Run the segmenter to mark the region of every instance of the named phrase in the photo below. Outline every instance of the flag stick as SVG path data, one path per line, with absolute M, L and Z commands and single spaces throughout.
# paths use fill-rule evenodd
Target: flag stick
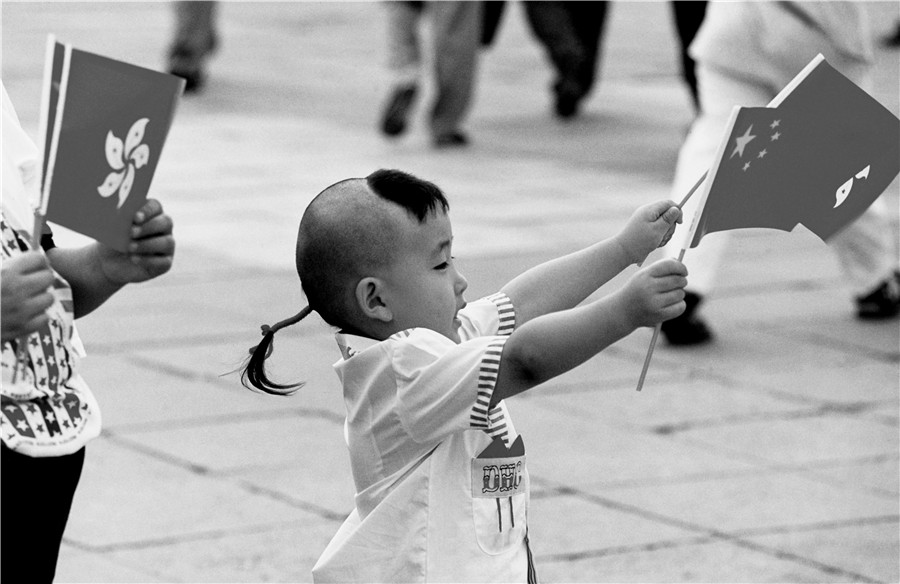
M 732 110 L 729 120 L 726 126 L 725 139 L 720 143 L 716 157 L 716 166 L 706 172 L 695 184 L 678 206 L 680 208 L 684 205 L 704 181 L 709 177 L 709 183 L 704 190 L 699 204 L 691 220 L 690 226 L 678 257 L 678 261 L 682 260 L 688 247 L 689 247 L 699 225 L 710 189 L 710 185 L 714 182 L 718 167 L 721 160 L 740 108 L 736 105 Z M 661 323 L 656 325 L 646 357 L 636 390 L 641 391 L 649 365 L 661 328 Z
M 655 326 L 654 330 L 639 379 L 636 391 L 641 391 L 643 385 L 648 371 L 650 362 L 661 330 L 661 323 Z M 707 177 L 708 172 L 707 170 L 693 186 L 687 194 L 678 205 L 679 210 L 683 207 Z M 678 261 L 682 260 L 686 252 L 686 249 L 689 242 L 687 242 L 680 252 L 678 257 Z

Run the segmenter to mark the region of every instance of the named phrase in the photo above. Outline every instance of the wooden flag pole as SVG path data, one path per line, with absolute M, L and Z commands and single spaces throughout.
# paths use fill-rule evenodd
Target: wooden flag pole
M 643 385 L 648 371 L 651 359 L 661 328 L 661 323 L 655 327 L 645 359 L 636 390 L 641 391 Z M 708 173 L 706 171 L 694 185 L 683 199 L 678 205 L 679 210 L 683 207 L 707 177 Z M 682 260 L 690 243 L 688 240 L 682 248 L 678 257 L 678 261 Z

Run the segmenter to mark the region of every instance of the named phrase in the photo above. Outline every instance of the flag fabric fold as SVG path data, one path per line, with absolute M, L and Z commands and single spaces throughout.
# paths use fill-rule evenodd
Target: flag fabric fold
M 900 171 L 900 120 L 864 91 L 832 67 L 819 56 L 817 64 L 804 70 L 774 107 L 738 107 L 719 155 L 690 246 L 695 248 L 706 233 L 743 228 L 769 228 L 791 231 L 800 223 L 825 241 L 861 215 L 884 191 Z

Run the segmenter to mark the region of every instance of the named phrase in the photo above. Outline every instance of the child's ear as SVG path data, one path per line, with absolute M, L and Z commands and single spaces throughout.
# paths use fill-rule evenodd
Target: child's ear
M 356 287 L 356 300 L 361 310 L 366 317 L 385 322 L 390 322 L 393 318 L 392 312 L 385 303 L 382 296 L 383 286 L 383 282 L 379 278 L 371 277 L 365 277 L 359 281 Z

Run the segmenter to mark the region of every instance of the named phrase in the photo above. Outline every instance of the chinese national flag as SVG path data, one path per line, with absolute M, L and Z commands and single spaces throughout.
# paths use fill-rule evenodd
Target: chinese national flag
M 50 41 L 47 86 L 45 90 L 45 134 L 43 195 L 47 205 L 47 219 L 88 236 L 121 251 L 126 251 L 133 215 L 144 203 L 184 85 L 183 79 L 76 49 Z
M 742 228 L 771 228 L 790 231 L 798 224 L 802 224 L 825 241 L 857 218 L 879 197 L 900 171 L 900 120 L 865 92 L 819 57 L 794 81 L 795 85 L 775 107 L 738 108 L 726 142 L 722 145 L 702 214 L 690 245 L 695 248 L 706 233 Z

